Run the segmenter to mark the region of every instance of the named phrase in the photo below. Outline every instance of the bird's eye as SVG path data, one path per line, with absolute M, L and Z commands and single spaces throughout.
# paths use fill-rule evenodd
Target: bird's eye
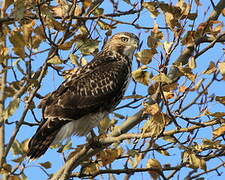
M 126 37 L 121 37 L 121 41 L 126 42 L 128 42 L 129 39 Z

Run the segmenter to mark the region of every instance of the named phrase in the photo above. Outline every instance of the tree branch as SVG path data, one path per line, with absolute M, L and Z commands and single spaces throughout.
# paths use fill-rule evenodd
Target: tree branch
M 173 64 L 174 66 L 172 66 L 169 71 L 168 76 L 171 80 L 175 81 L 179 79 L 177 68 L 175 66 L 176 65 L 180 64 L 185 65 L 187 64 L 189 59 L 193 54 L 195 47 L 201 43 L 206 41 L 201 40 L 203 39 L 202 38 L 198 38 L 194 43 L 189 45 L 182 51 L 181 55 L 177 58 Z M 211 20 L 217 20 L 222 11 L 225 7 L 225 2 L 224 0 L 220 0 L 214 9 L 210 16 L 206 22 L 209 22 Z

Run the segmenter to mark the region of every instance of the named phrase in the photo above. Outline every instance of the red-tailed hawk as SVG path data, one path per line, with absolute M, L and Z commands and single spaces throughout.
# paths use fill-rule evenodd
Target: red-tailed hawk
M 99 121 L 113 111 L 121 100 L 126 89 L 131 76 L 131 68 L 133 55 L 138 46 L 139 40 L 137 36 L 131 33 L 125 32 L 114 34 L 105 45 L 102 51 L 95 56 L 92 61 L 79 69 L 75 72 L 59 86 L 57 90 L 53 92 L 47 97 L 42 100 L 41 107 L 43 110 L 43 120 L 36 132 L 29 142 L 29 150 L 27 155 L 31 158 L 37 158 L 44 154 L 50 145 L 59 143 L 60 141 L 73 135 L 83 136 L 89 133 L 93 128 L 97 126 Z

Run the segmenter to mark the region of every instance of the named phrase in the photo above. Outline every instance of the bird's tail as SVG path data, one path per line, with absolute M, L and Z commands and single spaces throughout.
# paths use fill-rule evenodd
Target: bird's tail
M 45 153 L 51 144 L 54 140 L 57 134 L 60 130 L 63 125 L 67 122 L 58 120 L 58 118 L 50 118 L 52 119 L 48 119 L 43 123 L 39 127 L 34 135 L 29 142 L 28 147 L 29 149 L 27 155 L 30 159 L 34 159 L 38 158 Z

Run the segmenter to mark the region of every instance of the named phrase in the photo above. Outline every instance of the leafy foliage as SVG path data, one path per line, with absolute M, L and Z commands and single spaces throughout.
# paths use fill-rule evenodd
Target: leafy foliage
M 180 0 L 176 2 L 169 3 L 165 1 L 134 1 L 130 0 L 118 1 L 85 0 L 77 1 L 54 0 L 50 1 L 28 0 L 3 0 L 0 6 L 0 135 L 0 174 L 2 179 L 17 180 L 28 179 L 29 167 L 38 167 L 38 173 L 43 172 L 51 179 L 69 179 L 69 177 L 92 178 L 104 174 L 103 178 L 109 177 L 119 174 L 125 174 L 126 180 L 142 172 L 154 179 L 172 179 L 180 176 L 184 179 L 202 179 L 211 173 L 220 176 L 224 167 L 224 155 L 225 113 L 224 109 L 225 97 L 223 92 L 225 76 L 224 50 L 225 34 L 223 21 L 225 14 L 225 4 L 223 0 L 209 4 L 199 0 L 191 1 Z M 105 41 L 114 31 L 131 28 L 136 34 L 140 34 L 140 51 L 134 54 L 134 68 L 132 73 L 133 81 L 130 87 L 131 91 L 124 98 L 123 104 L 118 106 L 115 112 L 101 121 L 98 129 L 101 134 L 94 139 L 98 145 L 96 149 L 90 145 L 94 142 L 80 143 L 77 147 L 70 141 L 60 145 L 52 146 L 54 150 L 54 157 L 59 156 L 66 162 L 60 169 L 52 174 L 49 173 L 56 163 L 53 159 L 35 161 L 31 163 L 27 162 L 26 157 L 31 127 L 39 125 L 41 118 L 36 108 L 40 99 L 50 91 L 52 76 L 57 83 L 56 79 L 69 78 L 72 73 L 85 64 L 104 46 Z M 108 3 L 105 9 L 104 1 Z

